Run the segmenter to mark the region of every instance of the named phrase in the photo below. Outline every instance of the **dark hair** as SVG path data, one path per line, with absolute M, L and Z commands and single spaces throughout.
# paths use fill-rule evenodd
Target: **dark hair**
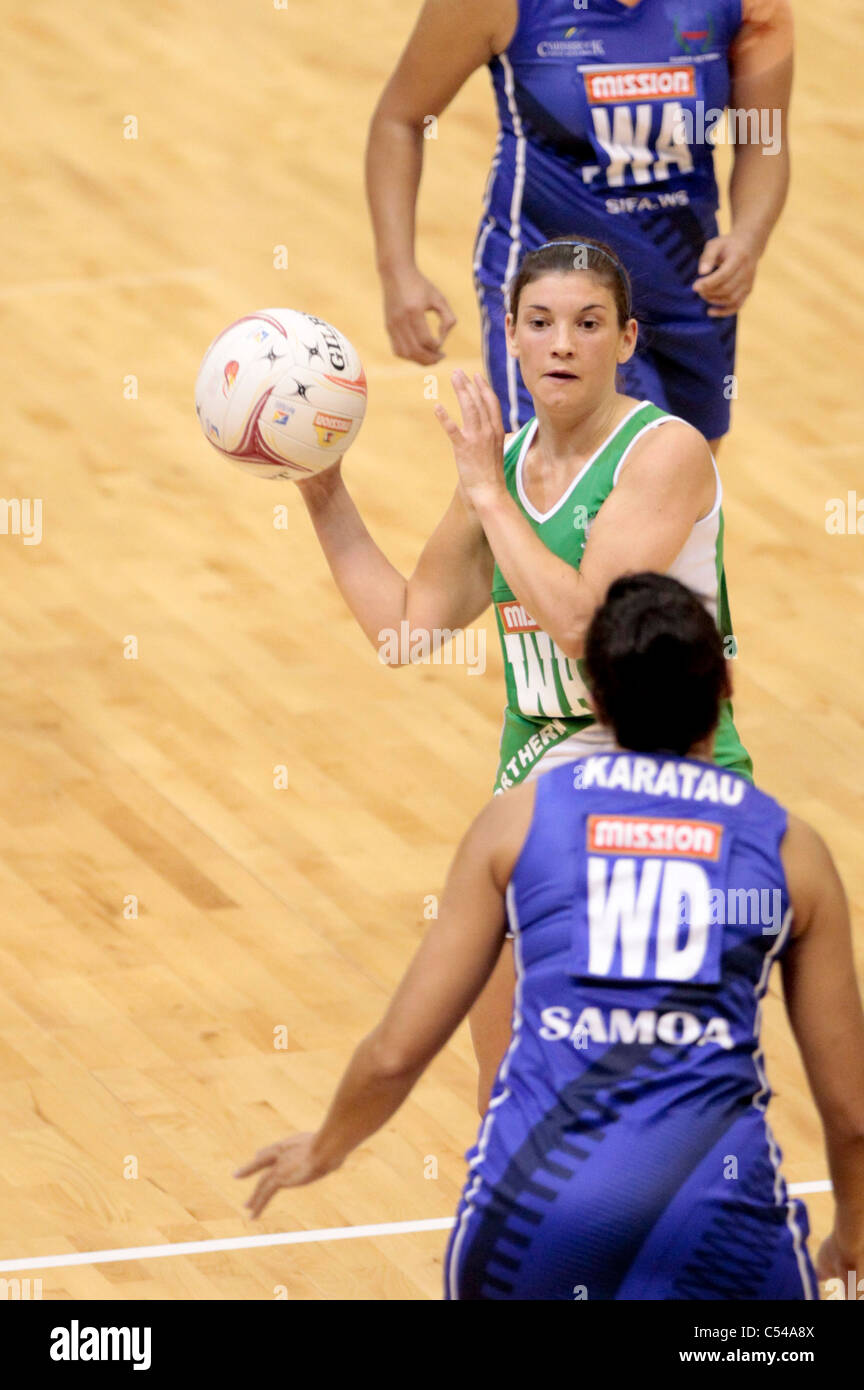
M 622 577 L 611 584 L 602 605 L 596 610 L 586 637 L 584 661 L 589 684 L 601 723 L 611 726 L 620 747 L 643 752 L 669 751 L 683 756 L 717 726 L 720 702 L 729 691 L 723 642 L 718 627 L 703 604 L 692 591 L 668 575 L 646 572 Z
M 509 309 L 515 321 L 517 316 L 521 294 L 528 284 L 548 273 L 567 273 L 575 271 L 589 271 L 612 293 L 616 306 L 619 329 L 623 329 L 632 314 L 630 281 L 627 271 L 614 251 L 604 243 L 589 237 L 582 238 L 574 235 L 556 238 L 537 249 L 526 253 L 509 288 Z

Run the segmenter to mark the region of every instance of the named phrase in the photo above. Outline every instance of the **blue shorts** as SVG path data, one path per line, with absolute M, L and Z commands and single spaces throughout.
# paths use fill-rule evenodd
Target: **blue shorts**
M 571 1110 L 550 1117 L 534 1130 L 511 1130 L 503 1145 L 490 1130 L 490 1146 L 478 1146 L 445 1258 L 445 1300 L 641 1301 L 766 1300 L 798 1301 L 819 1299 L 818 1283 L 806 1246 L 809 1227 L 805 1205 L 790 1198 L 773 1164 L 760 1113 L 751 1109 L 731 1124 L 716 1112 L 708 1124 L 723 1132 L 710 1148 L 704 1138 L 705 1118 L 697 1104 L 671 1103 L 667 1119 L 643 1127 L 611 1117 L 639 1105 L 614 1091 L 581 1119 Z M 516 1103 L 506 1101 L 497 1118 L 498 1125 Z
M 639 338 L 634 356 L 619 371 L 618 389 L 625 394 L 647 400 L 696 426 L 708 440 L 722 437 L 729 429 L 731 401 L 736 393 L 734 373 L 737 317 L 708 318 L 706 303 L 689 287 L 695 279 L 703 242 L 702 236 L 678 237 L 671 218 L 663 216 L 655 228 L 651 273 L 640 274 L 633 237 L 616 242 L 614 228 L 580 226 L 580 235 L 591 235 L 612 246 L 631 275 L 634 313 L 639 323 Z M 475 282 L 481 314 L 484 365 L 487 376 L 500 401 L 506 430 L 514 431 L 536 414 L 515 359 L 508 357 L 504 330 L 505 306 L 504 287 L 513 244 L 509 233 L 497 224 L 485 227 L 478 244 L 480 258 L 475 263 Z M 521 246 L 521 252 L 540 246 L 545 237 L 539 234 Z M 669 256 L 658 257 L 657 250 L 670 240 Z M 664 269 L 664 280 L 658 284 L 657 263 Z

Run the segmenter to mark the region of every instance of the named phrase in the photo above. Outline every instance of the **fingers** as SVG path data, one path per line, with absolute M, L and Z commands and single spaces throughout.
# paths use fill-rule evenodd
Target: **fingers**
M 726 237 L 716 237 L 706 243 L 698 265 L 699 275 L 691 287 L 708 305 L 708 316 L 714 318 L 728 317 L 738 312 L 753 287 L 756 265 L 747 248 Z
M 430 328 L 422 306 L 414 305 L 403 305 L 387 316 L 387 328 L 394 353 L 399 357 L 417 362 L 422 365 L 432 365 L 440 361 L 443 355 L 440 351 L 438 341 Z
M 720 269 L 703 279 L 695 281 L 692 287 L 709 306 L 708 316 L 716 318 L 729 316 L 738 312 L 752 288 L 754 277 L 753 270 L 743 258 L 733 255 Z
M 251 1219 L 257 1219 L 263 1211 L 280 1186 L 287 1185 L 275 1176 L 276 1170 L 272 1170 L 260 1180 L 253 1193 L 245 1204 L 250 1213 Z
M 492 388 L 481 374 L 475 374 L 474 379 L 480 399 L 485 408 L 486 418 L 496 433 L 500 433 L 503 439 L 506 432 L 504 428 L 503 419 L 499 400 Z
M 300 1185 L 316 1179 L 320 1172 L 309 1162 L 310 1144 L 315 1136 L 303 1133 L 278 1142 L 259 1151 L 251 1161 L 235 1172 L 234 1177 L 243 1178 L 264 1170 L 252 1194 L 244 1204 L 253 1218 L 258 1218 L 279 1188 Z
M 710 273 L 721 261 L 723 248 L 722 241 L 720 237 L 710 239 L 703 248 L 698 265 L 698 276 L 704 276 Z
M 459 428 L 449 415 L 444 407 L 438 403 L 434 408 L 434 414 L 451 440 L 456 441 L 463 439 Z
M 438 341 L 430 328 L 423 309 L 417 308 L 408 310 L 394 323 L 392 333 L 393 344 L 398 355 L 423 365 L 433 365 L 442 359 L 443 355 L 440 350 Z
M 273 1164 L 278 1158 L 282 1150 L 282 1143 L 277 1143 L 258 1151 L 250 1162 L 234 1172 L 234 1178 L 240 1178 L 250 1176 L 254 1173 Z
M 713 273 L 694 282 L 692 288 L 706 299 L 722 298 L 738 289 L 743 288 L 752 274 L 742 261 L 731 260 Z
M 283 1154 L 278 1162 L 272 1163 L 245 1204 L 253 1219 L 258 1217 L 279 1189 L 305 1185 L 316 1180 L 324 1174 L 310 1167 L 302 1147 L 298 1145 L 298 1151 L 291 1154 Z
M 385 296 L 385 317 L 392 348 L 397 355 L 422 365 L 433 365 L 443 358 L 442 343 L 457 321 L 451 306 L 438 288 L 415 270 L 383 277 Z M 432 328 L 428 316 L 431 312 L 437 316 L 437 332 Z
M 738 312 L 746 299 L 752 287 L 752 282 L 746 280 L 734 282 L 727 290 L 703 295 L 708 307 L 708 316 L 725 316 Z
M 743 256 L 732 254 L 710 273 L 696 279 L 691 287 L 706 294 L 725 289 L 734 279 L 743 277 L 745 273 Z
M 452 442 L 464 444 L 470 435 L 486 432 L 490 432 L 503 443 L 505 434 L 499 401 L 481 374 L 475 374 L 472 380 L 462 369 L 452 372 L 451 380 L 462 411 L 463 423 L 461 431 L 441 404 L 436 404 L 434 414 Z
M 441 296 L 437 296 L 433 302 L 433 308 L 439 318 L 439 332 L 438 343 L 439 347 L 458 321 L 448 302 Z
M 464 430 L 475 431 L 481 427 L 483 420 L 483 413 L 477 390 L 464 371 L 457 370 L 452 373 L 451 380 L 462 410 Z

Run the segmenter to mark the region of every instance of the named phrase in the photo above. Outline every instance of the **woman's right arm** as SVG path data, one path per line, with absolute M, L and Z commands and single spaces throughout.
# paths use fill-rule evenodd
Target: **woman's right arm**
M 341 463 L 298 485 L 338 588 L 371 644 L 379 651 L 391 631 L 399 636 L 401 622 L 407 621 L 410 634 L 452 631 L 471 624 L 489 606 L 494 562 L 478 518 L 465 504 L 457 489 L 444 516 L 426 544 L 413 574 L 406 580 L 390 562 L 371 537 L 341 477 Z
M 421 274 L 415 263 L 415 214 L 428 120 L 441 114 L 472 73 L 507 46 L 517 20 L 517 0 L 426 0 L 413 33 L 379 101 L 370 126 L 366 158 L 366 183 L 376 245 L 376 259 L 385 297 L 385 316 L 395 354 L 428 366 L 442 359 L 441 344 L 456 320 L 443 294 Z M 424 317 L 429 310 L 439 315 L 439 331 L 436 339 Z
M 820 1253 L 817 1269 L 820 1279 L 839 1277 L 846 1283 L 846 1271 L 852 1269 L 864 1278 L 864 1016 L 855 974 L 848 905 L 844 889 L 832 857 L 821 837 L 806 823 L 791 815 L 781 851 L 794 914 L 793 937 L 783 961 L 783 983 L 787 1010 L 823 1126 L 836 1206 L 835 1231 Z

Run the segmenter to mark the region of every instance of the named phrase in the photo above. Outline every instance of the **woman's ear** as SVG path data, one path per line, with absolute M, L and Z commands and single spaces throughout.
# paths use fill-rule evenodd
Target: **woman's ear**
M 622 365 L 631 358 L 635 350 L 638 338 L 638 323 L 636 319 L 631 317 L 621 331 L 617 358 L 618 364 Z
M 515 320 L 513 315 L 508 312 L 505 317 L 505 333 L 507 349 L 510 356 L 518 359 L 519 355 L 519 351 L 515 339 Z

